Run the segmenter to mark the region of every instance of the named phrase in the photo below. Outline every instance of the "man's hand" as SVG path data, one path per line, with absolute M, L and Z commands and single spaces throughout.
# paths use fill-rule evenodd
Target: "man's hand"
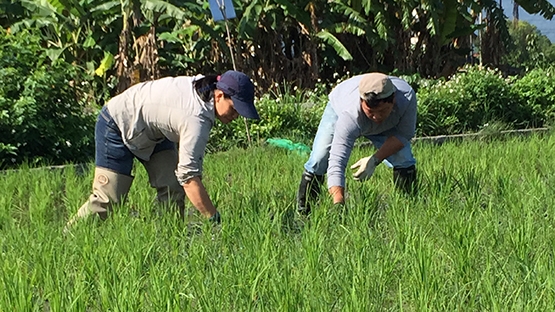
M 219 212 L 217 210 L 216 213 L 212 216 L 209 218 L 209 221 L 214 223 L 215 224 L 220 224 L 221 222 L 221 217 Z
M 352 169 L 360 168 L 353 175 L 354 180 L 360 181 L 364 181 L 368 179 L 372 176 L 377 165 L 381 164 L 381 160 L 378 160 L 374 155 L 372 156 L 366 157 L 359 160 L 351 166 L 351 170 Z
M 344 188 L 339 186 L 332 186 L 329 190 L 330 195 L 332 196 L 333 202 L 335 204 L 344 203 Z

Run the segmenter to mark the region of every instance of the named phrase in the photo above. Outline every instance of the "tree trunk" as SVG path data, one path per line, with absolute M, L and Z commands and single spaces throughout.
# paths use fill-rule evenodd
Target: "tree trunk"
M 129 23 L 128 20 L 129 16 L 124 11 L 122 15 L 123 21 L 123 25 L 122 30 L 119 36 L 119 40 L 117 60 L 117 79 L 118 77 L 117 92 L 118 94 L 122 92 L 128 88 L 131 84 L 131 79 L 132 71 L 129 60 L 128 55 L 128 47 L 130 39 Z
M 132 81 L 132 84 L 144 81 L 153 80 L 160 78 L 160 73 L 158 61 L 159 61 L 156 37 L 156 33 L 157 21 L 160 15 L 159 13 L 155 13 L 153 21 L 148 32 L 136 39 L 134 45 L 135 51 L 134 72 L 138 73 L 133 75 L 134 79 L 138 79 L 138 81 Z
M 488 66 L 497 67 L 500 62 L 500 57 L 502 54 L 502 45 L 500 37 L 500 33 L 491 17 L 491 13 L 489 11 L 487 14 L 486 26 L 487 25 L 482 37 L 481 48 L 481 52 L 482 64 Z
M 518 24 L 519 18 L 519 6 L 517 2 L 515 1 L 513 1 L 513 21 L 515 28 Z
M 310 60 L 307 60 L 307 62 L 310 66 L 310 72 L 308 78 L 314 81 L 318 79 L 319 66 L 318 53 L 318 46 L 317 41 L 315 36 L 312 36 L 309 41 L 309 49 Z M 318 19 L 316 13 L 316 9 L 314 3 L 310 2 L 309 6 L 309 10 L 311 19 L 312 27 L 312 33 L 316 35 L 319 31 L 318 23 Z

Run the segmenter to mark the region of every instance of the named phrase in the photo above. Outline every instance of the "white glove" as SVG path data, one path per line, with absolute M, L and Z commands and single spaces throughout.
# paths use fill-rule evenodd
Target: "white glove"
M 364 181 L 370 178 L 373 174 L 376 167 L 382 162 L 373 156 L 369 156 L 361 159 L 351 166 L 351 170 L 352 169 L 360 168 L 353 175 L 354 180 L 360 181 Z

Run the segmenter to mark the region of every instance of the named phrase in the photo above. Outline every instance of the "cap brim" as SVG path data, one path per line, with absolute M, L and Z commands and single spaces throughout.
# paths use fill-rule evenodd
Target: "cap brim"
M 232 102 L 233 100 L 235 110 L 242 116 L 247 118 L 254 119 L 260 119 L 259 115 L 256 110 L 253 103 L 250 103 L 239 100 L 236 98 L 232 96 Z

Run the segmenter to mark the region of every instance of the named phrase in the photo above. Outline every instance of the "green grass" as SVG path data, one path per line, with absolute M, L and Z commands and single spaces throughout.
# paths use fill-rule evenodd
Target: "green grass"
M 0 311 L 385 311 L 550 311 L 555 305 L 555 204 L 553 193 L 555 186 L 554 159 L 555 135 L 506 138 L 502 140 L 449 143 L 439 146 L 420 144 L 415 146 L 421 185 L 419 195 L 411 199 L 393 190 L 391 170 L 381 165 L 369 182 L 359 183 L 347 178 L 348 201 L 343 209 L 334 208 L 326 195 L 309 219 L 294 214 L 295 194 L 305 157 L 276 148 L 260 147 L 206 156 L 204 181 L 223 218 L 222 226 L 214 227 L 197 219 L 187 222 L 177 220 L 172 213 L 161 213 L 153 203 L 154 190 L 149 188 L 145 170 L 139 165 L 134 169 L 136 177 L 127 202 L 105 222 L 81 222 L 70 235 L 61 235 L 64 224 L 88 196 L 92 181 L 92 171 L 80 175 L 73 169 L 47 171 L 26 169 L 0 174 Z M 372 152 L 366 148 L 354 151 L 351 163 Z

